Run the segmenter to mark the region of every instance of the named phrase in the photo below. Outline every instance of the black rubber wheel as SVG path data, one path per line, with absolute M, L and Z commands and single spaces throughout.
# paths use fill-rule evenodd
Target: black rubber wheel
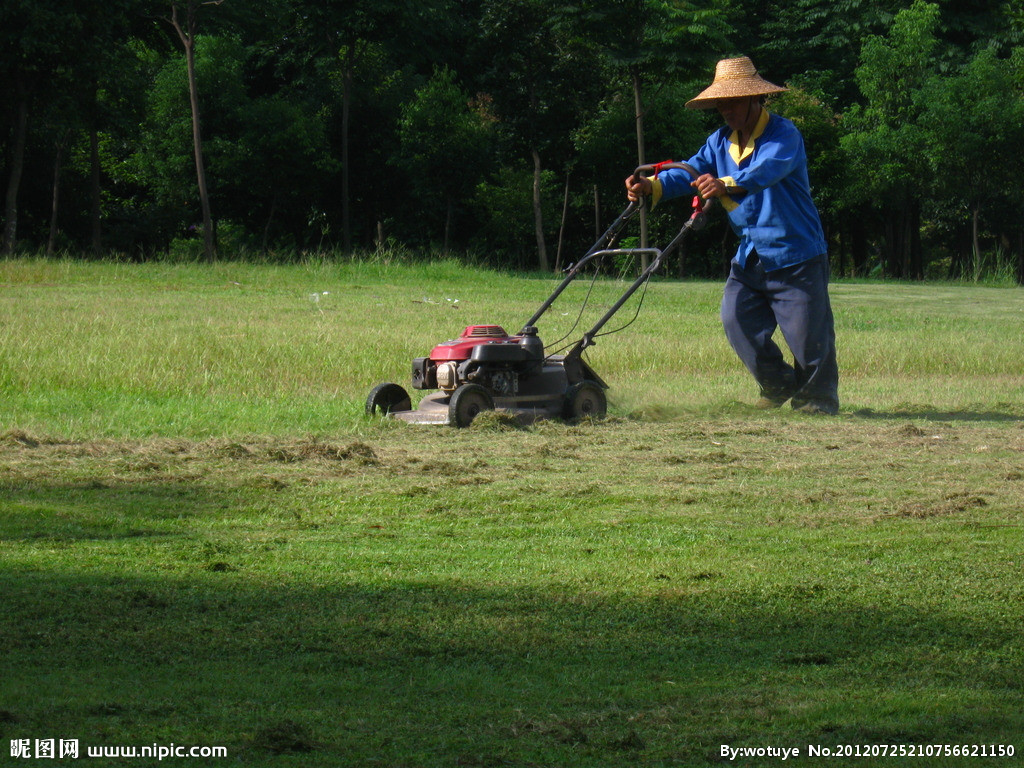
M 480 412 L 494 409 L 493 399 L 487 389 L 477 384 L 464 384 L 455 390 L 450 399 L 448 420 L 450 425 L 461 428 L 468 427 Z
M 576 421 L 586 418 L 601 418 L 605 416 L 607 411 L 607 399 L 602 387 L 594 381 L 584 380 L 571 386 L 566 393 L 563 410 L 563 417 L 569 421 Z
M 394 383 L 381 383 L 371 391 L 366 402 L 366 414 L 371 416 L 386 415 L 392 412 L 411 410 L 411 398 L 404 388 Z

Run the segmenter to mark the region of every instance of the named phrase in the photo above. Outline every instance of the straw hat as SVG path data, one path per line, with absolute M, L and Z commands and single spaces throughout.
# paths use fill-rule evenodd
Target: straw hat
M 696 97 L 686 103 L 686 107 L 696 109 L 708 109 L 714 107 L 717 100 L 722 99 L 756 96 L 785 91 L 788 89 L 770 83 L 759 76 L 750 58 L 744 57 L 724 59 L 717 62 L 714 82 Z

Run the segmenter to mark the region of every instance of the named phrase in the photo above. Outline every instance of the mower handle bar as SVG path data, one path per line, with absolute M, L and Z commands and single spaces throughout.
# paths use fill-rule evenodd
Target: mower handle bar
M 629 219 L 633 217 L 642 205 L 639 201 L 631 201 L 617 218 L 591 247 L 583 257 L 565 270 L 566 276 L 544 303 L 537 310 L 534 314 L 524 325 L 524 329 L 535 325 L 541 316 L 546 312 L 565 289 L 576 277 L 586 264 L 601 253 L 601 249 L 615 237 Z
M 634 172 L 633 177 L 638 177 L 642 174 L 646 174 L 656 176 L 661 170 L 674 169 L 679 169 L 686 170 L 695 180 L 701 175 L 699 171 L 691 165 L 684 162 L 667 161 L 659 163 L 638 166 Z M 727 194 L 733 194 L 744 192 L 741 188 L 734 186 L 726 186 L 726 190 Z M 699 193 L 695 193 L 699 197 Z
M 592 254 L 593 257 L 599 257 L 619 255 L 630 255 L 645 254 L 652 255 L 656 258 L 662 256 L 662 250 L 657 248 L 622 248 L 618 249 L 609 249 L 598 251 Z
M 592 345 L 601 328 L 608 322 L 639 288 L 646 283 L 660 267 L 664 259 L 681 244 L 690 231 L 701 229 L 706 222 L 706 211 L 714 200 L 709 200 L 686 221 L 672 241 L 663 249 L 615 249 L 604 251 L 599 251 L 593 255 L 637 253 L 654 253 L 655 257 L 648 266 L 615 303 L 573 347 L 566 355 L 566 359 L 578 358 L 586 348 Z
M 534 326 L 585 266 L 593 259 L 614 253 L 649 253 L 655 255 L 654 264 L 659 266 L 665 255 L 675 247 L 689 229 L 703 227 L 703 216 L 699 213 L 695 213 L 672 242 L 664 250 L 652 249 L 626 249 L 615 251 L 601 250 L 610 243 L 623 227 L 644 205 L 641 199 L 629 203 L 626 207 L 581 259 L 566 269 L 566 276 L 549 297 L 524 324 L 523 329 Z M 641 165 L 634 170 L 632 177 L 644 174 L 655 174 L 664 169 L 684 169 L 696 179 L 699 174 L 693 166 L 683 162 L 666 161 L 662 163 Z M 653 273 L 653 269 L 648 268 L 623 298 L 599 324 L 583 338 L 588 347 L 593 335 L 636 289 L 646 279 Z
M 696 180 L 700 174 L 693 166 L 684 162 L 666 161 L 661 163 L 640 165 L 635 170 L 631 178 L 647 177 L 652 175 L 655 176 L 662 170 L 675 169 L 680 169 L 685 170 Z

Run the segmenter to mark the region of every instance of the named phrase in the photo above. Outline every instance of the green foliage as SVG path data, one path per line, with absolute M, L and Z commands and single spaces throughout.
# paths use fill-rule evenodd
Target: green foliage
M 486 150 L 488 121 L 477 111 L 473 110 L 470 98 L 457 84 L 453 70 L 445 68 L 436 70 L 429 83 L 415 93 L 414 99 L 404 107 L 399 124 L 399 138 L 405 152 L 397 158 L 396 164 L 406 168 L 415 184 L 417 178 L 429 178 L 433 187 L 438 185 L 445 194 L 453 189 L 450 185 L 464 184 L 465 174 L 451 173 L 458 169 L 477 170 Z M 459 162 L 453 167 L 453 158 L 459 158 Z
M 525 167 L 503 166 L 478 183 L 473 200 L 474 212 L 482 224 L 472 244 L 475 251 L 491 254 L 490 260 L 503 267 L 531 268 L 534 261 L 530 256 L 535 250 L 532 213 L 533 171 Z M 545 222 L 557 221 L 556 201 L 560 184 L 552 172 L 545 170 L 542 174 L 542 200 L 547 204 L 543 213 Z
M 845 132 L 840 141 L 849 167 L 844 201 L 876 206 L 882 203 L 899 214 L 908 212 L 911 199 L 949 200 L 949 205 L 933 207 L 936 224 L 948 234 L 966 226 L 972 229 L 973 262 L 979 262 L 978 219 L 983 209 L 996 201 L 1007 201 L 1015 185 L 1009 179 L 1019 174 L 1018 154 L 1010 148 L 1021 141 L 1022 90 L 1013 86 L 1013 60 L 1000 57 L 993 48 L 983 48 L 952 73 L 942 66 L 939 43 L 940 14 L 938 6 L 920 2 L 897 14 L 887 37 L 871 36 L 865 42 L 856 78 L 867 101 L 863 107 L 850 108 L 844 117 Z M 952 265 L 953 272 L 965 272 L 963 252 Z M 995 221 L 993 229 L 1008 231 Z
M 90 30 L 90 15 L 100 13 L 99 4 L 76 3 L 71 0 L 49 0 L 45 2 L 32 2 L 28 0 L 8 0 L 0 9 L 0 65 L 10 76 L 14 76 L 23 87 L 37 85 L 32 81 L 69 65 L 75 55 L 83 53 L 89 45 L 83 34 Z
M 935 163 L 937 174 L 943 182 L 954 184 L 967 199 L 980 193 L 995 197 L 1004 196 L 1013 188 L 1021 170 L 1019 153 L 1015 151 L 1024 139 L 1024 84 L 1015 83 L 1021 72 L 1020 65 L 1012 60 L 999 58 L 992 49 L 982 49 L 957 74 L 932 78 L 920 91 L 924 109 L 922 118 L 931 146 L 930 156 Z M 954 157 L 942 151 L 951 146 L 959 147 Z M 991 158 L 1001 158 L 1000 164 L 991 163 Z M 1022 49 L 1018 49 L 1016 61 L 1020 61 Z
M 749 53 L 765 76 L 793 89 L 774 107 L 802 124 L 811 162 L 812 182 L 836 251 L 854 251 L 858 270 L 880 257 L 888 274 L 909 278 L 923 274 L 928 258 L 948 258 L 956 273 L 974 250 L 1000 250 L 1024 269 L 1024 217 L 993 213 L 1020 210 L 1015 154 L 1003 150 L 1020 121 L 1023 26 L 1018 4 L 994 0 L 965 4 L 855 0 L 742 0 L 697 4 L 675 0 L 519 0 L 508 2 L 445 0 L 301 4 L 291 0 L 255 0 L 203 9 L 197 53 L 201 115 L 214 217 L 246 232 L 231 239 L 247 251 L 298 250 L 388 240 L 404 248 L 442 241 L 458 251 L 482 246 L 497 263 L 523 263 L 523 249 L 536 249 L 531 207 L 490 211 L 478 188 L 514 189 L 505 170 L 541 159 L 545 235 L 561 234 L 564 250 L 577 251 L 592 242 L 595 193 L 605 214 L 622 201 L 621 180 L 637 157 L 635 98 L 641 103 L 646 160 L 676 158 L 693 152 L 715 125 L 715 115 L 684 110 L 684 102 L 707 83 L 717 57 Z M 70 4 L 62 0 L 33 5 L 15 0 L 0 9 L 0 68 L 11 93 L 0 109 L 6 224 L 29 249 L 46 240 L 53 199 L 61 200 L 56 219 L 59 242 L 73 249 L 96 243 L 141 257 L 166 250 L 198 221 L 187 94 L 180 42 L 166 19 L 170 7 L 138 0 Z M 959 165 L 1002 189 L 982 194 L 954 166 Z M 18 151 L 20 108 L 28 110 L 24 152 Z M 559 224 L 565 179 L 569 180 L 568 219 Z M 474 168 L 469 174 L 445 172 L 457 164 Z M 53 189 L 58 147 L 64 164 Z M 1003 117 L 991 101 L 1001 88 Z M 700 268 L 717 274 L 717 256 Z M 968 116 L 957 131 L 957 112 Z
M 580 126 L 573 134 L 576 163 L 573 169 L 584 178 L 598 183 L 603 192 L 620 194 L 623 180 L 635 167 L 635 157 L 623 147 L 623 137 L 634 131 L 635 121 L 632 99 L 626 93 L 616 92 L 608 97 L 583 119 Z M 686 109 L 684 105 L 694 89 L 691 84 L 668 84 L 652 91 L 648 101 L 645 131 L 647 151 L 652 162 L 689 157 L 715 127 L 705 112 Z
M 406 181 L 418 210 L 429 212 L 430 232 L 436 237 L 455 207 L 463 207 L 471 196 L 481 174 L 486 172 L 489 152 L 489 134 L 494 121 L 474 105 L 467 93 L 457 84 L 452 69 L 437 69 L 432 78 L 403 108 L 398 127 L 399 150 L 391 160 L 394 173 Z
M 674 81 L 689 74 L 694 66 L 707 64 L 715 59 L 706 52 L 725 49 L 730 27 L 726 19 L 727 5 L 717 2 L 703 5 L 677 0 L 628 0 L 624 2 L 602 2 L 598 0 L 582 0 L 581 2 L 562 5 L 554 17 L 555 24 L 569 29 L 602 50 L 613 68 L 623 71 L 638 70 L 653 82 Z
M 238 38 L 199 36 L 196 41 L 196 61 L 198 88 L 206 116 L 204 120 L 204 151 L 215 210 L 222 217 L 245 223 L 254 233 L 264 233 L 263 248 L 277 218 L 303 216 L 318 200 L 319 187 L 309 182 L 331 169 L 335 162 L 324 153 L 327 141 L 324 120 L 281 93 L 253 97 L 247 92 L 245 70 L 248 53 Z M 138 160 L 160 206 L 180 212 L 196 209 L 195 178 L 191 118 L 187 109 L 188 93 L 183 61 L 172 56 L 158 72 L 150 98 L 150 118 Z M 179 229 L 187 229 L 196 219 L 178 218 Z
M 175 58 L 166 61 L 155 76 L 153 86 L 149 94 L 148 125 L 139 149 L 138 160 L 141 175 L 145 177 L 158 203 L 178 209 L 193 205 L 195 181 L 194 158 L 192 152 L 192 127 L 189 109 L 187 76 L 183 59 Z M 201 37 L 196 46 L 202 47 Z
M 951 217 L 970 222 L 973 234 L 970 272 L 977 275 L 988 259 L 981 253 L 977 230 L 986 211 L 1002 211 L 1023 199 L 1018 189 L 1017 180 L 1024 169 L 1024 164 L 1017 150 L 1024 141 L 1024 91 L 1014 85 L 1015 68 L 1013 60 L 1000 59 L 992 49 L 982 49 L 957 74 L 933 77 L 922 89 L 924 137 L 930 148 L 934 175 L 942 197 L 958 198 L 962 205 L 949 211 Z M 1002 263 L 1004 254 L 992 255 L 992 264 Z M 998 231 L 1000 214 L 994 214 L 993 226 Z M 945 150 L 953 145 L 959 149 L 954 154 Z M 958 271 L 967 272 L 967 268 L 960 266 Z M 993 163 L 991 158 L 999 158 L 1001 162 Z
M 884 210 L 884 262 L 886 273 L 895 277 L 919 278 L 923 276 L 923 257 L 919 239 L 921 199 L 931 184 L 930 167 L 925 153 L 913 150 L 921 141 L 923 103 L 920 98 L 921 88 L 937 70 L 936 51 L 939 10 L 937 5 L 917 0 L 911 7 L 897 13 L 886 36 L 871 35 L 866 38 L 861 51 L 861 63 L 856 72 L 857 82 L 866 100 L 865 105 L 852 107 L 845 117 L 845 134 L 839 140 L 846 160 L 848 181 L 844 200 L 865 209 Z
M 479 27 L 482 45 L 489 51 L 488 62 L 477 83 L 492 98 L 491 107 L 498 120 L 495 126 L 503 156 L 513 161 L 528 158 L 533 150 L 538 151 L 548 166 L 563 162 L 570 152 L 571 133 L 583 116 L 601 97 L 605 88 L 603 62 L 589 43 L 558 22 L 560 5 L 552 0 L 488 0 L 483 3 Z
M 896 14 L 887 35 L 872 35 L 866 38 L 861 49 L 861 64 L 856 71 L 858 85 L 871 109 L 871 118 L 875 123 L 891 126 L 915 122 L 920 109 L 917 94 L 930 74 L 936 70 L 934 56 L 937 46 L 936 32 L 939 22 L 939 6 L 924 0 L 916 0 L 911 7 Z

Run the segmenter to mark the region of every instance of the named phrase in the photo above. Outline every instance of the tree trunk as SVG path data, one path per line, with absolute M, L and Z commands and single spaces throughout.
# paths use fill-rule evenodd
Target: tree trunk
M 920 276 L 922 259 L 920 252 L 919 223 L 919 204 L 914 200 L 904 200 L 901 207 L 886 219 L 886 248 L 887 276 L 899 279 L 914 279 Z
M 920 238 L 920 203 L 917 199 L 904 198 L 897 211 L 887 218 L 886 227 L 888 276 L 900 279 L 921 279 L 923 275 L 923 257 Z
M 204 248 L 207 261 L 213 262 L 216 257 L 212 216 L 206 178 L 202 146 L 200 115 L 194 57 L 194 38 L 190 36 L 186 49 L 186 56 L 192 117 L 195 162 L 202 214 L 203 225 Z
M 916 224 L 916 217 L 914 213 L 914 203 L 910 201 L 904 201 L 902 206 L 889 217 L 886 222 L 886 248 L 887 276 L 901 280 L 914 279 L 914 264 L 917 258 L 914 252 L 915 241 L 914 234 L 914 228 Z
M 971 247 L 975 272 L 974 276 L 976 280 L 982 275 L 978 274 L 981 270 L 982 259 L 980 245 L 979 227 L 980 207 L 976 205 L 972 206 L 971 225 Z
M 570 173 L 567 171 L 564 191 L 563 206 L 559 231 L 558 244 L 556 253 L 555 272 L 557 273 L 561 271 L 564 236 L 568 210 L 570 184 Z
M 861 277 L 866 275 L 868 271 L 868 246 L 865 226 L 860 215 L 855 213 L 853 218 L 850 222 L 850 247 L 853 272 L 854 276 Z
M 202 150 L 200 113 L 194 56 L 194 43 L 196 30 L 195 3 L 189 0 L 187 7 L 186 29 L 182 27 L 177 18 L 178 9 L 176 4 L 172 4 L 172 15 L 171 22 L 177 32 L 185 50 L 192 120 L 194 151 L 198 188 L 203 220 L 204 249 L 207 261 L 213 262 L 216 257 L 215 239 Z
M 836 229 L 836 241 L 838 244 L 838 272 L 835 273 L 839 276 L 845 276 L 846 269 L 847 242 L 841 220 Z
M 13 253 L 17 237 L 18 204 L 17 200 L 24 166 L 24 160 L 27 132 L 28 110 L 28 95 L 23 95 L 18 99 L 13 128 L 13 146 L 10 170 L 6 192 L 5 203 L 5 224 L 3 236 L 2 251 L 7 256 Z
M 1017 283 L 1020 285 L 1024 285 L 1024 228 L 1019 229 L 1018 244 L 1018 250 L 1017 254 L 1018 258 L 1017 265 Z
M 955 227 L 955 242 L 951 248 L 952 254 L 948 278 L 953 279 L 962 279 L 968 274 L 968 255 L 971 249 L 971 237 L 969 224 Z
M 905 238 L 906 264 L 905 277 L 917 280 L 923 279 L 923 256 L 920 235 L 920 215 L 921 205 L 917 199 L 911 199 L 907 205 L 907 213 L 905 223 Z
M 352 245 L 350 202 L 350 175 L 349 128 L 354 62 L 355 53 L 354 43 L 349 46 L 348 57 L 343 74 L 342 112 L 341 129 L 342 133 L 341 162 L 342 186 L 342 243 L 343 249 L 346 253 L 351 251 Z
M 644 112 L 642 100 L 642 83 L 639 66 L 633 66 L 631 70 L 634 95 L 634 105 L 635 113 L 638 166 L 645 164 L 645 149 Z M 648 248 L 648 233 L 647 206 L 642 206 L 640 210 L 640 248 Z M 646 269 L 648 265 L 648 256 L 645 252 L 641 257 L 641 269 Z
M 91 200 L 91 246 L 94 257 L 99 257 L 102 250 L 101 210 L 101 173 L 98 129 L 93 125 L 90 130 Z
M 898 259 L 896 256 L 896 230 L 894 222 L 894 216 L 886 218 L 884 223 L 885 239 L 885 246 L 883 256 L 884 267 L 883 272 L 883 277 L 898 277 L 899 265 Z
M 51 256 L 55 253 L 58 229 L 60 194 L 60 181 L 64 148 L 67 142 L 69 132 L 65 132 L 64 136 L 56 142 L 55 149 L 54 171 L 52 189 L 51 217 L 50 221 L 49 234 L 46 251 L 47 256 Z
M 453 201 L 449 195 L 447 202 L 443 241 L 443 253 L 446 258 L 449 254 L 450 233 L 453 216 Z
M 277 196 L 276 193 L 272 199 L 271 205 L 264 227 L 261 248 L 262 252 L 265 256 L 268 252 L 269 238 L 269 234 L 274 216 L 276 212 Z
M 533 196 L 533 206 L 535 226 L 535 232 L 537 241 L 539 266 L 542 272 L 549 271 L 549 266 L 543 228 L 543 220 L 541 204 L 541 159 L 538 151 L 533 148 L 532 153 L 534 165 Z

